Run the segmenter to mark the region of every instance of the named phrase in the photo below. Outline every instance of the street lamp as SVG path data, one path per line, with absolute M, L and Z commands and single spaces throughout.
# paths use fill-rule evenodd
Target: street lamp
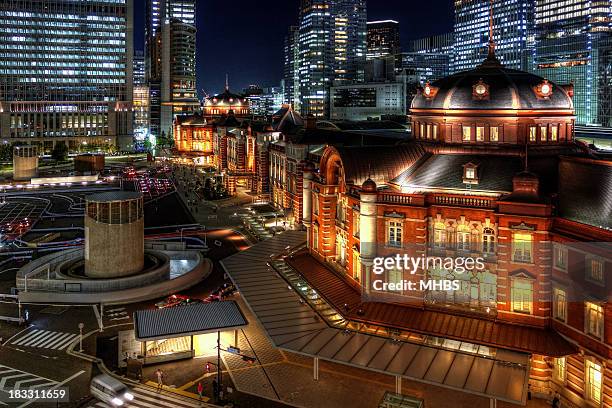
M 79 341 L 79 352 L 82 353 L 83 351 L 82 340 L 83 342 L 83 333 L 84 323 L 79 323 L 78 326 L 80 334 Z

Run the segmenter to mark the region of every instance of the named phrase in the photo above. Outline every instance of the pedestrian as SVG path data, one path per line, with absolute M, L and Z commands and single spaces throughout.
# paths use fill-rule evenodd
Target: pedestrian
M 560 408 L 560 394 L 557 392 L 555 392 L 555 394 L 551 404 L 552 408 Z
M 199 396 L 199 400 L 202 400 L 203 388 L 202 382 L 198 382 L 197 389 L 198 394 Z
M 164 372 L 160 369 L 158 368 L 155 372 L 157 379 L 157 386 L 158 384 L 157 391 L 159 392 L 162 390 L 163 386 L 163 382 Z

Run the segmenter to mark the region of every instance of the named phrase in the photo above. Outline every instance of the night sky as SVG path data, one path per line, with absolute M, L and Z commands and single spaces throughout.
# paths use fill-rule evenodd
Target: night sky
M 284 38 L 290 25 L 297 23 L 297 19 L 299 0 L 235 0 L 231 1 L 205 0 L 198 0 L 197 9 L 197 25 L 198 29 L 197 48 L 198 90 L 215 93 L 223 89 L 226 73 L 230 74 L 230 87 L 235 91 L 240 91 L 249 84 L 258 84 L 262 86 L 277 86 L 282 76 Z M 453 0 L 368 0 L 368 20 L 394 19 L 400 22 L 403 42 L 421 37 L 451 31 L 453 23 Z M 135 0 L 135 49 L 144 49 L 145 0 Z

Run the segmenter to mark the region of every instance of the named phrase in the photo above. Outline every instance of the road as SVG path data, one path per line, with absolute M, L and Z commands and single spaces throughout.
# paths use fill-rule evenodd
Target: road
M 78 323 L 84 323 L 83 333 L 87 333 L 98 328 L 93 306 L 50 306 L 28 305 L 30 316 L 29 325 L 19 327 L 15 324 L 1 323 L 0 334 L 4 339 L 0 351 L 0 406 L 16 407 L 27 406 L 20 403 L 6 402 L 6 391 L 13 388 L 32 389 L 57 386 L 61 384 L 69 387 L 71 402 L 85 399 L 89 394 L 88 389 L 90 379 L 99 373 L 97 367 L 88 362 L 66 354 L 70 344 L 74 343 L 78 350 L 79 334 Z M 204 281 L 181 293 L 193 297 L 204 298 L 224 282 L 224 275 L 217 262 L 248 245 L 240 234 L 228 229 L 210 231 L 206 233 L 210 249 L 207 254 L 214 262 L 214 272 Z M 104 337 L 121 329 L 130 329 L 132 313 L 136 310 L 153 307 L 159 299 L 150 301 L 105 308 L 103 318 L 105 328 Z M 152 395 L 147 387 L 138 387 L 135 391 L 136 398 L 132 406 L 137 407 L 190 407 L 192 403 L 172 395 Z M 85 339 L 84 348 L 95 350 L 95 335 Z M 36 402 L 28 405 L 34 407 L 56 406 L 56 404 Z M 105 406 L 98 403 L 84 400 L 84 406 L 100 407 Z M 60 403 L 59 406 L 76 406 Z

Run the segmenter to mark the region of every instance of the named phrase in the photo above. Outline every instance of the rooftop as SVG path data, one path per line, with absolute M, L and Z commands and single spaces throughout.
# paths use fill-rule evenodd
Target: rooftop
M 195 304 L 162 309 L 152 309 L 136 311 L 134 315 L 134 324 L 136 339 L 140 341 L 164 339 L 236 329 L 246 326 L 248 322 L 235 301 L 224 301 L 219 302 Z

